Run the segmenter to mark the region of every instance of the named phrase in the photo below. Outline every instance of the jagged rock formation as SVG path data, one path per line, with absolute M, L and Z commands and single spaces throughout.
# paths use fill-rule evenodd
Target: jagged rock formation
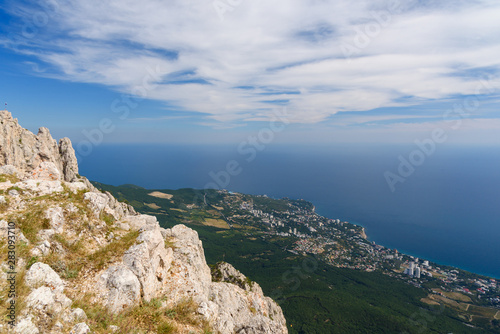
M 19 252 L 16 268 L 22 281 L 18 282 L 17 326 L 0 325 L 0 332 L 17 333 L 90 333 L 129 332 L 132 328 L 148 332 L 203 333 L 209 330 L 213 333 L 287 333 L 286 323 L 280 307 L 263 293 L 259 285 L 251 281 L 229 264 L 221 262 L 211 271 L 206 262 L 202 245 L 197 232 L 181 224 L 169 229 L 162 229 L 154 216 L 137 214 L 130 205 L 118 202 L 110 193 L 101 193 L 86 179 L 77 175 L 78 168 L 70 139 L 62 139 L 58 145 L 51 137 L 47 129 L 41 128 L 37 136 L 19 126 L 8 112 L 2 110 L 0 130 L 0 253 L 6 253 L 10 222 L 14 223 Z M 0 283 L 0 305 L 3 311 L 9 300 L 2 293 L 8 290 L 4 278 Z M 137 319 L 141 313 L 146 319 L 151 312 L 157 316 L 153 322 Z M 7 263 L 2 263 L 3 270 L 8 271 Z M 182 312 L 187 319 L 175 317 Z
M 75 152 L 68 138 L 64 138 L 59 141 L 59 144 L 52 138 L 48 129 L 44 127 L 40 128 L 36 136 L 29 131 L 21 127 L 8 111 L 2 110 L 0 114 L 0 166 L 11 165 L 15 167 L 19 173 L 25 174 L 33 173 L 33 178 L 51 178 L 54 180 L 61 178 L 66 181 L 71 182 L 77 178 L 78 168 Z

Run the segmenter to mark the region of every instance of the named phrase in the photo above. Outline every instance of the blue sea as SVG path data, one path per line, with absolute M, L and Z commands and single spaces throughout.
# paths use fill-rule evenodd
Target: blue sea
M 412 155 L 416 164 L 412 173 L 404 169 L 404 182 L 397 182 L 392 192 L 383 174 L 388 171 L 397 175 L 401 157 L 407 161 L 417 145 L 370 145 L 352 144 L 324 146 L 299 146 L 269 145 L 262 151 L 240 154 L 237 145 L 177 145 L 123 144 L 118 145 L 102 145 L 95 147 L 90 155 L 80 159 L 80 173 L 92 180 L 114 185 L 134 184 L 153 189 L 203 188 L 210 183 L 219 183 L 229 190 L 252 194 L 264 194 L 276 198 L 284 197 L 305 199 L 313 202 L 319 214 L 348 221 L 364 226 L 370 240 L 399 251 L 442 264 L 452 265 L 481 274 L 500 278 L 500 147 L 442 145 L 431 155 Z

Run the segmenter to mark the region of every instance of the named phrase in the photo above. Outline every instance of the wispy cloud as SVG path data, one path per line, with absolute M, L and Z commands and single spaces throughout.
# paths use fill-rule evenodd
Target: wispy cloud
M 500 4 L 496 1 L 442 1 L 437 4 L 426 1 L 376 1 L 260 0 L 244 1 L 221 19 L 211 1 L 187 0 L 170 1 L 148 0 L 141 1 L 53 0 L 44 10 L 50 13 L 47 24 L 37 27 L 37 38 L 24 38 L 18 51 L 38 58 L 43 64 L 37 74 L 73 81 L 102 84 L 127 93 L 142 83 L 148 68 L 158 69 L 153 88 L 147 98 L 163 101 L 180 110 L 205 114 L 212 121 L 204 123 L 212 126 L 218 122 L 226 122 L 225 128 L 241 123 L 268 119 L 277 105 L 287 105 L 291 123 L 315 123 L 323 121 L 340 112 L 365 111 L 383 107 L 415 106 L 450 98 L 474 94 L 479 75 L 487 73 L 497 77 L 500 69 L 500 40 L 497 33 L 500 29 Z M 21 22 L 30 22 L 41 9 L 28 3 L 21 5 L 16 1 L 8 1 L 5 8 Z M 366 122 L 389 119 L 393 116 L 377 116 L 373 118 L 352 118 L 353 122 Z M 6 47 L 13 46 L 7 37 L 0 41 Z M 345 46 L 355 47 L 354 52 L 346 56 Z M 20 23 L 9 28 L 14 33 L 23 27 Z

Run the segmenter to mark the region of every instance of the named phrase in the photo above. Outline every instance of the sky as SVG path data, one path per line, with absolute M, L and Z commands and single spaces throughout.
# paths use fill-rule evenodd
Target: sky
M 36 132 L 39 126 L 47 126 L 55 137 L 69 136 L 83 153 L 92 145 L 104 143 L 238 143 L 252 136 L 263 142 L 328 144 L 333 143 L 407 143 L 432 138 L 433 131 L 442 129 L 450 143 L 500 145 L 500 113 L 500 2 L 487 0 L 468 1 L 390 0 L 329 1 L 325 0 L 144 0 L 140 1 L 50 0 L 43 1 L 5 0 L 0 3 L 0 99 L 24 127 Z

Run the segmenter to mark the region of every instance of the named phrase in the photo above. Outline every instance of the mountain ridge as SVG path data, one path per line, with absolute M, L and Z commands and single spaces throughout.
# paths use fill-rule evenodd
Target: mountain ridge
M 3 254 L 9 249 L 7 240 L 11 229 L 15 230 L 16 269 L 15 296 L 1 299 L 16 306 L 13 314 L 7 312 L 4 317 L 14 316 L 16 325 L 2 324 L 0 331 L 11 333 L 100 333 L 125 332 L 133 329 L 140 333 L 188 333 L 193 332 L 212 333 L 287 333 L 286 322 L 280 307 L 271 298 L 265 297 L 257 282 L 243 287 L 230 282 L 229 276 L 245 277 L 229 264 L 223 264 L 225 275 L 214 280 L 205 259 L 203 247 L 197 232 L 183 225 L 177 225 L 168 229 L 161 228 L 156 217 L 137 213 L 130 205 L 118 201 L 108 192 L 101 192 L 84 177 L 80 176 L 74 150 L 69 139 L 63 138 L 57 143 L 46 128 L 40 128 L 37 136 L 21 127 L 7 110 L 0 113 L 0 150 L 1 198 L 0 248 Z M 3 262 L 4 270 L 8 272 L 8 264 Z

